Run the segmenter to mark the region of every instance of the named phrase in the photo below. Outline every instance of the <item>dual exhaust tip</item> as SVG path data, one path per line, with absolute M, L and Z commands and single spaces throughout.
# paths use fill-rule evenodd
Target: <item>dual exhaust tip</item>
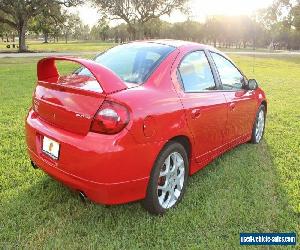
M 81 201 L 85 203 L 87 201 L 87 197 L 85 193 L 81 191 L 79 191 L 79 196 L 81 200 Z
M 34 169 L 38 169 L 39 167 L 32 161 L 31 160 L 31 165 Z
M 79 191 L 79 196 L 82 202 L 86 202 L 87 201 L 87 197 L 85 193 L 83 191 Z M 39 167 L 32 161 L 31 160 L 31 165 L 34 169 L 38 169 Z

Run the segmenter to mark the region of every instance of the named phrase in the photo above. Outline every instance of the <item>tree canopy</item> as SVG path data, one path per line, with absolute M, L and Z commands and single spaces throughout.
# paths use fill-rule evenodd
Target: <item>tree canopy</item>
M 82 0 L 14 0 L 0 0 L 0 38 L 13 41 L 17 32 L 19 36 L 20 51 L 26 51 L 25 38 L 25 32 L 29 37 L 34 35 L 40 39 L 42 34 L 45 43 L 52 39 L 58 41 L 58 38 L 63 38 L 67 43 L 69 39 L 82 40 L 96 40 L 122 42 L 137 39 L 166 38 L 187 40 L 211 44 L 215 46 L 244 48 L 249 47 L 268 47 L 272 49 L 300 49 L 300 0 L 276 0 L 267 8 L 259 10 L 251 16 L 224 16 L 220 15 L 208 16 L 205 21 L 200 22 L 187 18 L 185 22 L 170 23 L 162 20 L 162 16 L 171 14 L 172 10 L 179 9 L 187 13 L 187 0 L 99 0 L 88 0 L 100 11 L 102 15 L 97 24 L 91 27 L 84 25 L 77 14 L 72 14 L 67 11 L 67 7 L 76 6 L 84 1 Z M 111 19 L 118 19 L 122 22 L 116 26 L 111 26 Z
M 104 15 L 108 15 L 112 19 L 120 19 L 124 21 L 128 26 L 128 31 L 131 35 L 133 39 L 137 39 L 140 35 L 144 35 L 143 33 L 144 25 L 151 20 L 156 19 L 164 15 L 170 15 L 173 10 L 178 9 L 183 9 L 185 4 L 188 0 L 90 0 Z M 142 32 L 139 35 L 138 32 Z
M 51 0 L 53 1 L 45 0 L 0 0 L 0 22 L 5 23 L 18 31 L 19 39 L 19 51 L 26 51 L 27 49 L 25 41 L 25 37 L 28 26 L 28 22 L 34 17 L 38 15 L 43 12 L 51 11 L 53 5 L 62 5 L 66 7 L 76 6 L 82 3 L 82 0 Z

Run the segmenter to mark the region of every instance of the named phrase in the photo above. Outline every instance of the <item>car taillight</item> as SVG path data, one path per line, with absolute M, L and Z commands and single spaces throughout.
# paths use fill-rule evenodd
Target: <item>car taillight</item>
M 91 129 L 89 129 L 93 132 L 105 134 L 115 134 L 119 132 L 128 124 L 129 120 L 129 112 L 127 108 L 120 104 L 114 102 L 108 101 L 104 101 L 102 105 L 94 117 L 91 125 Z

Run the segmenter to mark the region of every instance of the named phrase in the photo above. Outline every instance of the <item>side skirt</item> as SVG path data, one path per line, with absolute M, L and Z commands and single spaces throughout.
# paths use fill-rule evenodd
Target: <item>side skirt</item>
M 251 138 L 251 134 L 247 134 L 241 136 L 236 139 L 217 148 L 202 156 L 195 158 L 191 161 L 190 171 L 190 175 L 192 175 L 200 170 L 206 166 L 216 158 L 228 151 L 239 145 L 249 141 Z

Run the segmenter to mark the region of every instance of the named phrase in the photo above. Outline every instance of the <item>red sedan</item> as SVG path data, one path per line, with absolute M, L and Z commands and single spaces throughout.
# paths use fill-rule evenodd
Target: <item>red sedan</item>
M 163 214 L 178 203 L 185 192 L 188 176 L 195 173 L 221 154 L 244 142 L 259 143 L 263 137 L 267 107 L 265 94 L 258 86 L 255 80 L 249 80 L 227 56 L 212 47 L 189 42 L 166 40 L 134 42 L 115 47 L 96 57 L 94 61 L 69 57 L 52 57 L 40 60 L 37 66 L 38 81 L 33 98 L 33 105 L 26 120 L 26 135 L 28 152 L 33 166 L 40 168 L 59 181 L 79 192 L 81 196 L 102 204 L 117 204 L 140 200 L 148 211 L 155 214 Z M 70 61 L 82 66 L 72 74 L 65 76 L 60 75 L 55 65 L 56 60 Z

